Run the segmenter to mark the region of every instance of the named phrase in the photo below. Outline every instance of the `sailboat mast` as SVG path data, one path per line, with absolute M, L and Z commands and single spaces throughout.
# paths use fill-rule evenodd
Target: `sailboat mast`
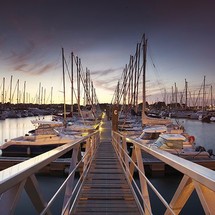
M 17 81 L 17 105 L 19 102 L 19 78 Z
M 51 87 L 51 97 L 50 104 L 52 104 L 53 100 L 53 87 Z
M 187 87 L 188 83 L 185 78 L 185 108 L 186 110 L 188 105 L 187 104 Z
M 2 100 L 2 104 L 6 103 L 5 102 L 5 77 L 3 77 L 3 87 Z
M 213 97 L 212 84 L 211 87 L 211 110 L 213 110 Z
M 42 106 L 43 100 L 43 86 L 41 89 L 41 97 L 40 100 L 41 98 L 40 103 Z
M 80 100 L 80 78 L 81 64 L 81 59 L 79 58 L 77 58 L 77 91 L 78 97 L 77 95 L 78 99 L 78 107 L 79 117 L 81 115 Z
M 63 91 L 64 105 L 64 114 L 63 112 L 64 116 L 64 125 L 66 128 L 66 104 L 65 89 L 65 76 L 64 61 L 64 50 L 62 47 L 62 63 L 63 77 Z
M 25 99 L 26 89 L 26 81 L 24 82 L 24 86 L 23 99 L 23 104 L 25 104 L 25 101 L 26 97 Z
M 205 109 L 205 77 L 204 75 L 203 86 L 203 94 L 202 107 L 202 111 L 206 110 Z
M 176 94 L 178 94 L 177 89 L 176 82 L 175 85 L 175 107 L 177 110 L 177 104 L 178 106 L 177 102 L 178 103 L 177 99 L 178 95 Z
M 71 112 L 73 115 L 73 86 L 74 88 L 73 84 L 74 80 L 73 82 L 73 64 L 74 54 L 72 51 L 71 56 Z
M 46 102 L 46 88 L 44 88 L 44 92 L 43 101 L 44 101 L 43 103 L 45 106 Z
M 41 81 L 39 84 L 39 91 L 38 100 L 38 104 L 40 104 L 40 100 L 41 88 Z
M 145 76 L 146 72 L 146 61 L 147 45 L 147 39 L 145 39 L 145 33 L 143 36 L 143 90 L 142 88 L 143 93 L 143 97 L 142 112 L 142 120 L 145 114 L 146 104 L 146 88 L 145 84 L 146 80 Z
M 12 84 L 13 76 L 11 74 L 10 85 L 10 100 L 9 101 L 11 105 L 12 102 Z

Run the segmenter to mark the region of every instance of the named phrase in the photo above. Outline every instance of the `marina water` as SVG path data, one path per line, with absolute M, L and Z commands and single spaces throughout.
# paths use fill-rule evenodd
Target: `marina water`
M 212 149 L 215 154 L 215 142 L 214 137 L 215 127 L 215 123 L 203 123 L 199 120 L 179 119 L 179 123 L 183 125 L 188 133 L 194 136 L 196 140 L 196 145 L 204 146 L 207 149 L 205 150 Z M 4 143 L 4 141 L 13 138 L 24 135 L 30 130 L 34 129 L 34 126 L 31 122 L 31 120 L 38 119 L 38 117 L 29 117 L 25 118 L 13 119 L 8 119 L 0 121 L 0 144 Z M 169 202 L 173 196 L 182 177 L 181 175 L 167 175 L 163 176 L 151 176 L 150 180 L 163 196 Z M 49 200 L 54 193 L 63 181 L 64 176 L 39 176 L 38 178 L 41 189 L 45 199 Z M 204 214 L 204 212 L 199 201 L 199 199 L 195 196 L 198 195 L 194 192 L 180 214 L 193 214 L 200 215 Z M 32 205 L 28 197 L 24 191 L 22 197 L 17 207 L 15 214 L 19 215 L 20 214 L 37 214 Z M 156 197 L 151 193 L 152 202 L 152 206 L 154 214 L 164 214 L 165 209 Z M 54 206 L 54 214 L 59 214 L 60 208 L 60 204 Z M 45 119 L 51 119 L 51 116 L 46 116 Z
M 198 145 L 204 146 L 206 150 L 210 149 L 214 149 L 213 150 L 215 154 L 215 142 L 214 138 L 215 126 L 215 122 L 208 123 L 204 123 L 198 120 L 182 119 L 177 119 L 178 123 L 184 126 L 184 127 L 188 133 L 189 134 L 195 137 L 196 141 L 196 146 L 200 146 Z M 3 144 L 6 140 L 27 134 L 29 130 L 35 129 L 34 125 L 31 122 L 31 120 L 40 119 L 51 119 L 51 116 L 46 116 L 44 117 L 30 117 L 14 119 L 8 119 L 0 121 L 0 144 Z M 173 118 L 173 122 L 175 121 Z

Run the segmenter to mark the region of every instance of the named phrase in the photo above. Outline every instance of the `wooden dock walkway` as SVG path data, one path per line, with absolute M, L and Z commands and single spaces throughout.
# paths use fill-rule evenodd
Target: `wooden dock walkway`
M 133 214 L 131 215 L 141 214 L 132 191 L 127 181 L 121 166 L 118 160 L 117 156 L 111 143 L 111 129 L 110 122 L 106 120 L 101 127 L 101 142 L 95 156 L 87 176 L 84 182 L 78 199 L 73 214 L 84 215 L 90 214 L 109 215 L 114 215 L 112 214 L 120 215 Z

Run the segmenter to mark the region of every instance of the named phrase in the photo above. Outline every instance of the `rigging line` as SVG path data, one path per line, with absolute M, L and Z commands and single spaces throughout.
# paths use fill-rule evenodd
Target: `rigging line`
M 18 86 L 18 81 L 17 81 L 12 95 L 12 100 L 13 102 L 15 91 L 16 93 L 16 89 Z
M 71 74 L 70 76 L 68 65 L 66 60 L 64 57 L 64 63 L 65 61 L 67 71 L 69 76 L 70 81 L 72 81 L 71 78 Z M 82 83 L 83 84 L 85 93 L 86 93 L 86 86 L 84 84 L 84 80 L 82 79 L 84 79 L 83 75 L 84 77 L 83 73 L 82 74 L 79 74 L 82 76 L 80 76 Z M 92 100 L 89 96 L 87 92 L 87 97 L 88 101 L 92 103 Z M 81 65 L 82 73 L 83 71 L 82 63 Z
M 68 65 L 66 60 L 64 56 L 64 60 L 68 74 L 70 80 L 71 82 L 71 75 L 69 71 Z
M 203 87 L 203 81 L 199 90 L 197 98 L 195 104 L 197 107 L 197 103 L 199 99 L 201 92 L 201 91 Z M 203 93 L 204 93 L 204 92 L 203 91 Z
M 164 85 L 162 82 L 163 87 L 160 87 L 161 86 L 161 82 L 157 79 L 159 78 L 161 80 L 158 70 L 152 57 L 152 52 L 150 46 L 148 46 L 148 54 L 152 64 L 155 72 L 156 72 L 156 76 L 155 74 L 157 81 L 158 85 L 159 85 L 161 93 L 162 94 L 161 88 L 162 89 L 166 89 L 165 83 Z
M 120 102 L 122 97 L 126 91 L 126 85 L 128 77 L 127 68 L 127 67 L 123 70 L 123 74 L 125 74 L 126 75 L 124 79 L 123 80 L 122 86 L 119 93 L 119 100 Z
M 84 88 L 85 94 L 86 92 L 86 87 L 84 83 L 85 77 L 84 76 L 84 72 L 83 67 L 81 62 L 80 67 L 80 78 L 82 82 Z M 68 65 L 66 61 L 64 62 L 66 62 L 66 66 L 70 80 L 71 81 L 72 81 L 71 78 L 71 74 L 69 72 Z M 92 100 L 89 96 L 87 92 L 87 99 L 91 104 L 92 102 Z M 78 61 L 75 56 L 74 54 L 73 57 L 76 65 L 77 66 Z
M 80 114 L 82 119 L 84 123 L 85 126 L 86 124 L 86 122 L 83 116 L 82 110 L 80 108 Z M 74 95 L 76 99 L 77 102 L 78 100 L 77 95 L 74 89 L 73 91 Z

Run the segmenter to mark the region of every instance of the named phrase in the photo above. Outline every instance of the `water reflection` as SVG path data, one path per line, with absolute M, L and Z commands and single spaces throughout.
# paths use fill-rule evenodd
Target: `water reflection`
M 196 140 L 196 146 L 200 146 L 198 145 L 205 146 L 206 150 L 211 149 L 215 152 L 214 131 L 215 133 L 215 124 L 214 122 L 208 123 L 202 123 L 202 122 L 198 120 L 194 120 L 184 119 L 179 121 L 184 123 L 183 124 L 186 130 L 189 134 L 194 136 Z
M 30 130 L 35 129 L 35 127 L 31 122 L 31 120 L 39 119 L 43 119 L 43 118 L 47 119 L 51 119 L 51 116 L 46 116 L 44 117 L 39 117 L 41 118 L 35 117 L 30 117 L 13 119 L 9 119 L 1 120 L 0 123 L 0 144 L 3 144 L 5 141 L 16 137 L 25 135 Z

